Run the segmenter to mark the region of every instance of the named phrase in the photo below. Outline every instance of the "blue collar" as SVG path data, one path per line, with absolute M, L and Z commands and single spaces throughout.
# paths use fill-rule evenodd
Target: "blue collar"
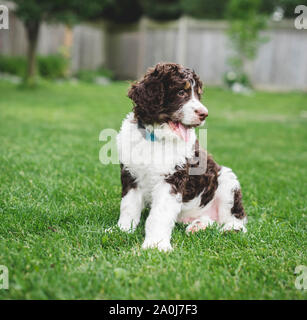
M 153 142 L 157 140 L 157 139 L 154 133 L 154 130 L 151 131 L 146 128 L 140 120 L 138 120 L 138 130 L 139 128 L 144 138 L 149 141 L 153 141 Z

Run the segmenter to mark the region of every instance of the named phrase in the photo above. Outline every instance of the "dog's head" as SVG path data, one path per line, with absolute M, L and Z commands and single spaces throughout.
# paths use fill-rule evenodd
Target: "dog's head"
M 143 79 L 133 84 L 129 90 L 128 95 L 134 102 L 134 111 L 136 119 L 140 121 L 144 124 L 157 124 L 168 123 L 173 130 L 184 130 L 191 127 L 200 126 L 208 115 L 208 111 L 204 105 L 200 102 L 202 91 L 202 83 L 195 72 L 178 64 L 172 63 L 158 63 L 155 67 L 148 69 Z

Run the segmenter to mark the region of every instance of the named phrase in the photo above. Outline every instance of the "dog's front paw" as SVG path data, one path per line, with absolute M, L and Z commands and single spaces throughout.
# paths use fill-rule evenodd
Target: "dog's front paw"
M 168 252 L 173 250 L 171 245 L 169 241 L 165 241 L 163 240 L 159 241 L 145 240 L 142 246 L 142 249 L 149 249 L 156 248 L 160 251 Z
M 118 223 L 118 228 L 119 226 L 120 230 L 125 232 L 132 233 L 135 231 L 136 227 L 133 223 L 130 224 L 124 223 L 120 221 Z

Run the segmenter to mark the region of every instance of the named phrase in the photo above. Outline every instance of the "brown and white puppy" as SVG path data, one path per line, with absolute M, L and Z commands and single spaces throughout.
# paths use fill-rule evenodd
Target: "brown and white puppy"
M 160 250 L 166 251 L 172 249 L 170 242 L 172 230 L 176 222 L 188 223 L 186 232 L 193 232 L 203 229 L 217 221 L 222 230 L 241 230 L 246 233 L 245 223 L 247 219 L 241 201 L 241 191 L 239 182 L 231 169 L 218 165 L 208 153 L 199 147 L 194 128 L 203 124 L 208 114 L 207 108 L 201 103 L 202 83 L 194 71 L 174 63 L 160 63 L 147 71 L 143 79 L 133 84 L 128 93 L 134 104 L 133 112 L 129 113 L 123 123 L 117 138 L 117 142 L 121 167 L 122 196 L 120 217 L 118 223 L 119 227 L 124 231 L 134 231 L 140 220 L 141 212 L 145 205 L 151 206 L 150 212 L 146 222 L 144 248 L 156 247 Z

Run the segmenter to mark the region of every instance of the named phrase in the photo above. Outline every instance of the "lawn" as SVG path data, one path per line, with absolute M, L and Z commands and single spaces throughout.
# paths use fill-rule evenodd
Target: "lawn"
M 156 250 L 144 251 L 140 249 L 144 236 L 144 222 L 147 212 L 143 216 L 142 222 L 134 234 L 125 234 L 116 229 L 110 234 L 105 229 L 116 225 L 119 214 L 121 186 L 118 165 L 103 166 L 99 161 L 99 151 L 103 144 L 99 139 L 99 132 L 105 128 L 119 129 L 122 119 L 132 106 L 126 95 L 128 83 L 120 82 L 103 87 L 85 84 L 58 84 L 46 83 L 34 90 L 26 90 L 0 81 L 0 264 L 9 268 L 9 290 L 0 290 L 0 299 L 307 299 L 307 291 L 295 289 L 295 266 L 307 265 L 306 227 L 307 93 L 255 93 L 250 96 L 240 96 L 220 88 L 207 88 L 203 102 L 209 108 L 208 129 L 208 149 L 218 163 L 231 167 L 236 172 L 242 185 L 244 205 L 249 218 L 247 233 L 220 233 L 215 226 L 187 237 L 184 226 L 176 225 L 172 239 L 174 250 L 170 253 L 161 253 Z

